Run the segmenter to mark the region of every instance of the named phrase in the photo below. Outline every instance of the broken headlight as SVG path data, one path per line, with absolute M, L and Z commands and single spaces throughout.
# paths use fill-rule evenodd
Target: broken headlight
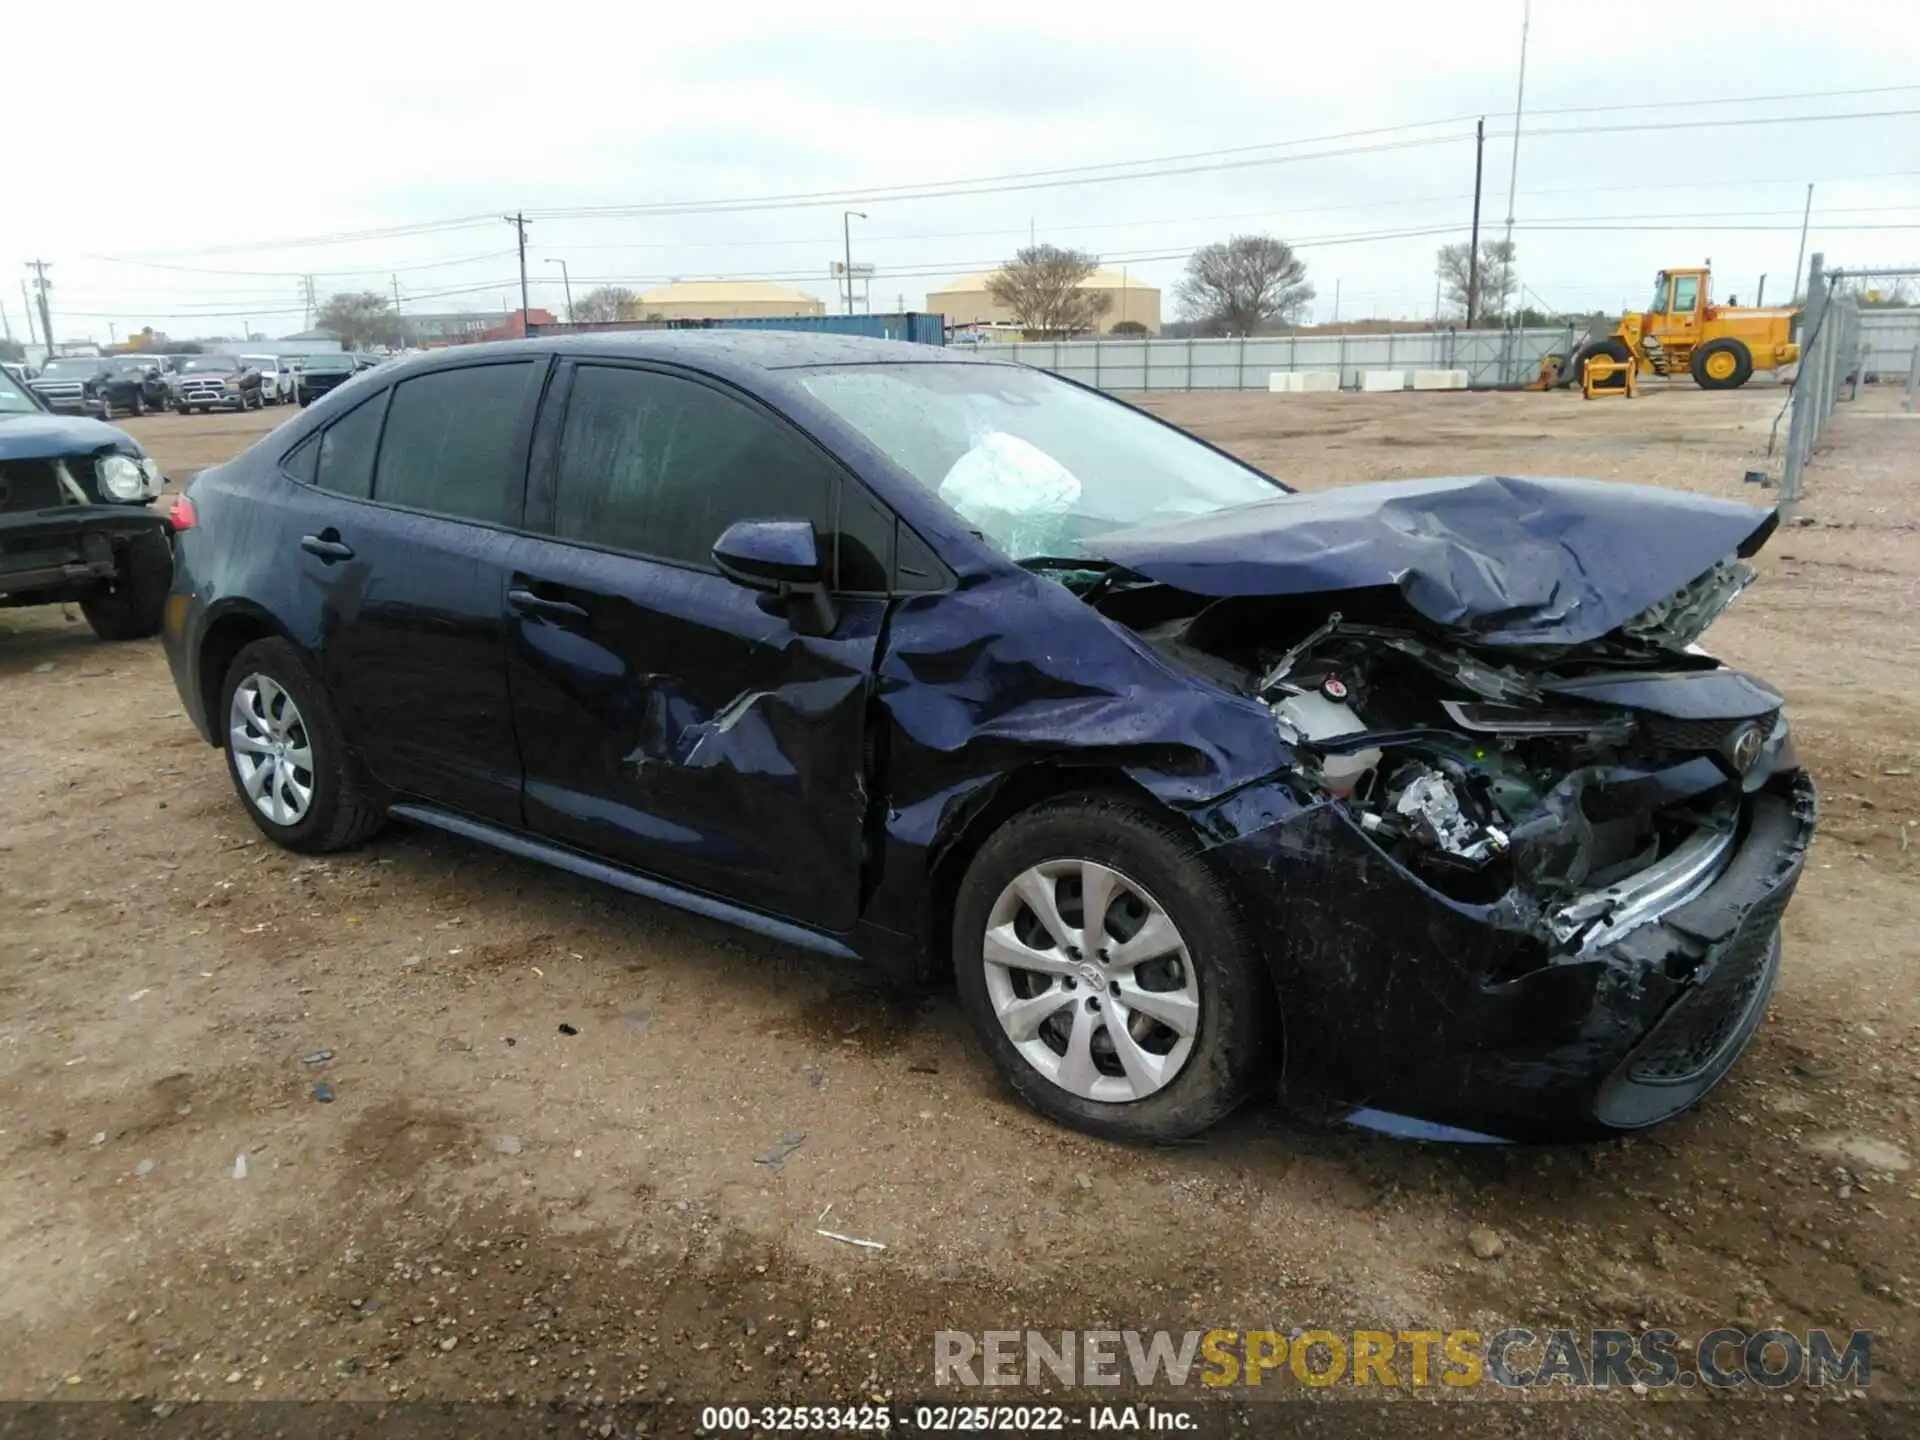
M 156 463 L 149 457 L 135 458 L 119 454 L 109 454 L 96 459 L 95 472 L 100 488 L 108 498 L 123 501 L 144 501 L 156 496 L 164 486 L 164 477 Z
M 131 501 L 147 498 L 147 478 L 138 462 L 124 455 L 112 454 L 100 458 L 96 464 L 96 474 L 103 491 L 113 499 Z

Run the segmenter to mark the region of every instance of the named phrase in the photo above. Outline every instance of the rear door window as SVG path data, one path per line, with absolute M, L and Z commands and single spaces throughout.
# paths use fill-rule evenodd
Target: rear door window
M 321 436 L 313 481 L 320 489 L 363 500 L 371 495 L 375 453 L 387 399 L 384 392 L 366 400 L 330 425 Z
M 536 368 L 532 360 L 437 371 L 401 382 L 393 390 L 373 485 L 373 498 L 383 503 L 494 524 L 520 524 L 524 465 L 516 441 L 527 392 Z
M 831 564 L 838 471 L 824 454 L 796 433 L 743 402 L 706 385 L 660 372 L 583 364 L 575 374 L 560 442 L 554 527 L 555 535 L 711 570 L 711 547 L 730 524 L 743 519 L 805 519 L 813 522 L 824 556 Z

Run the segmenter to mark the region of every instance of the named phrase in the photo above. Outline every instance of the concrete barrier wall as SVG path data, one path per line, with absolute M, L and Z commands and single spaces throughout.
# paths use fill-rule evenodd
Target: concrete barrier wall
M 1417 370 L 1413 372 L 1412 388 L 1416 390 L 1465 390 L 1468 386 L 1468 373 L 1463 369 L 1447 369 L 1443 370 Z
M 1364 392 L 1397 392 L 1406 389 L 1406 372 L 1397 370 L 1369 370 L 1362 372 L 1360 389 Z
M 1537 374 L 1541 355 L 1566 352 L 1578 337 L 1563 327 L 1545 328 L 1327 336 L 1306 332 L 1254 337 L 989 343 L 972 347 L 982 357 L 1016 360 L 1107 391 L 1216 390 L 1274 390 L 1269 375 L 1329 370 L 1340 377 L 1340 388 L 1359 390 L 1367 370 L 1464 370 L 1469 388 L 1531 381 Z

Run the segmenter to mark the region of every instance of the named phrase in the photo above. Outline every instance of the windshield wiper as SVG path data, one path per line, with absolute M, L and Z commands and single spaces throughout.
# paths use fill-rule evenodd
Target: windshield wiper
M 1095 558 L 1054 556 L 1034 556 L 1021 559 L 1016 562 L 1021 568 L 1035 572 L 1062 570 L 1104 573 L 1115 569 L 1113 562 Z

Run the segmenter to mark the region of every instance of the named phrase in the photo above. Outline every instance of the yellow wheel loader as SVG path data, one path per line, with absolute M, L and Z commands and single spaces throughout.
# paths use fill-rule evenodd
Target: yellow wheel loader
M 1720 306 L 1711 301 L 1709 266 L 1660 271 L 1652 303 L 1646 312 L 1624 314 L 1609 333 L 1589 339 L 1559 377 L 1561 385 L 1580 381 L 1588 358 L 1604 357 L 1620 364 L 1634 363 L 1637 373 L 1667 376 L 1688 373 L 1704 389 L 1734 389 L 1746 384 L 1755 371 L 1772 370 L 1798 361 L 1800 346 L 1791 338 L 1797 307 L 1741 307 L 1732 301 Z

